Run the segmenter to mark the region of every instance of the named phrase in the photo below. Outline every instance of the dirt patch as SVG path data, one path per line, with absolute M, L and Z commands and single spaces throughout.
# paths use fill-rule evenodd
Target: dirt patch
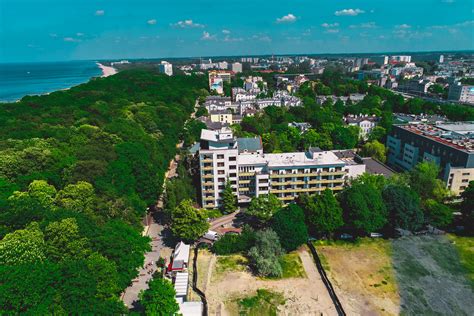
M 258 289 L 264 289 L 282 294 L 285 300 L 285 304 L 278 307 L 277 314 L 282 315 L 337 315 L 335 308 L 312 260 L 311 256 L 305 248 L 301 248 L 298 253 L 304 268 L 306 277 L 290 278 L 275 280 L 264 279 L 253 276 L 247 269 L 241 269 L 242 265 L 237 264 L 237 270 L 233 269 L 221 270 L 217 273 L 217 277 L 211 276 L 211 281 L 205 293 L 209 304 L 209 315 L 238 315 L 237 301 L 246 297 L 254 296 Z M 219 268 L 219 258 L 217 258 L 216 264 L 212 271 L 213 275 Z M 226 262 L 227 267 L 235 267 L 232 263 Z
M 430 314 L 451 315 L 474 315 L 474 294 L 469 279 L 467 270 L 461 263 L 458 252 L 445 236 L 424 236 L 397 239 L 393 243 L 393 261 L 400 290 L 402 313 L 412 315 Z
M 356 244 L 348 243 L 340 243 L 329 245 L 315 245 L 320 256 L 324 267 L 347 314 L 358 315 L 398 315 L 400 311 L 399 306 L 399 298 L 394 271 L 392 267 L 391 256 L 391 245 L 389 241 L 381 240 L 364 240 Z

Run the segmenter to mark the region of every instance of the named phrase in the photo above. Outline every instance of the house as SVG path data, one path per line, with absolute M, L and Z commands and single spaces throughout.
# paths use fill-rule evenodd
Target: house
M 344 118 L 345 123 L 348 125 L 353 126 L 357 126 L 360 128 L 360 132 L 359 136 L 364 139 L 367 139 L 369 135 L 377 124 L 379 120 L 379 118 L 375 116 L 370 116 L 360 114 L 362 115 L 349 115 Z

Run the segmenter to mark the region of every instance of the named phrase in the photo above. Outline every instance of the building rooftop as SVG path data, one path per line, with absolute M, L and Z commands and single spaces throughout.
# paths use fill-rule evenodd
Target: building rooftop
M 470 153 L 474 153 L 474 122 L 455 122 L 451 123 L 447 123 L 435 125 L 424 124 L 398 125 L 398 127 L 408 131 L 425 137 L 455 149 Z
M 244 152 L 254 152 L 260 150 L 263 148 L 261 139 L 260 137 L 256 137 L 254 138 L 237 138 L 237 142 L 239 151 L 239 153 Z

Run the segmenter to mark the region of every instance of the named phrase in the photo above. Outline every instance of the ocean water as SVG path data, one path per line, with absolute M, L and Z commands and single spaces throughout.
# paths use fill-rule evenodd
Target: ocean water
M 27 95 L 35 95 L 49 93 L 54 91 L 68 88 L 86 82 L 93 77 L 100 76 L 102 72 L 95 61 L 69 61 L 71 62 L 25 63 L 14 63 L 4 64 L 0 63 L 0 102 L 12 102 L 18 100 Z

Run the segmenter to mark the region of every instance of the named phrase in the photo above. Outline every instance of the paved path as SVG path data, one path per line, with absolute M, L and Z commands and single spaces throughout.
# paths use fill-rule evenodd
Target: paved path
M 153 273 L 157 270 L 156 262 L 160 257 L 160 252 L 166 247 L 162 242 L 162 238 L 161 234 L 163 229 L 162 225 L 158 224 L 150 214 L 147 214 L 144 219 L 144 228 L 143 235 L 149 236 L 152 240 L 151 245 L 153 249 L 149 252 L 145 253 L 145 257 L 144 266 L 140 268 L 139 276 L 133 280 L 131 285 L 122 293 L 122 300 L 129 309 L 133 309 L 138 301 L 139 300 L 138 296 L 140 291 L 148 289 L 148 283 L 152 278 Z M 169 167 L 165 175 L 165 179 L 170 179 L 176 175 L 176 171 L 180 157 L 178 153 L 170 163 Z M 157 202 L 156 208 L 158 209 L 162 208 L 164 195 L 163 193 Z M 194 112 L 190 115 L 193 119 L 199 105 L 197 100 L 196 100 Z M 182 148 L 184 142 L 180 142 L 175 146 L 179 149 Z
M 218 228 L 222 226 L 225 226 L 231 224 L 234 220 L 236 216 L 240 211 L 238 210 L 234 212 L 227 215 L 222 216 L 217 218 L 210 222 L 210 229 L 213 230 Z

